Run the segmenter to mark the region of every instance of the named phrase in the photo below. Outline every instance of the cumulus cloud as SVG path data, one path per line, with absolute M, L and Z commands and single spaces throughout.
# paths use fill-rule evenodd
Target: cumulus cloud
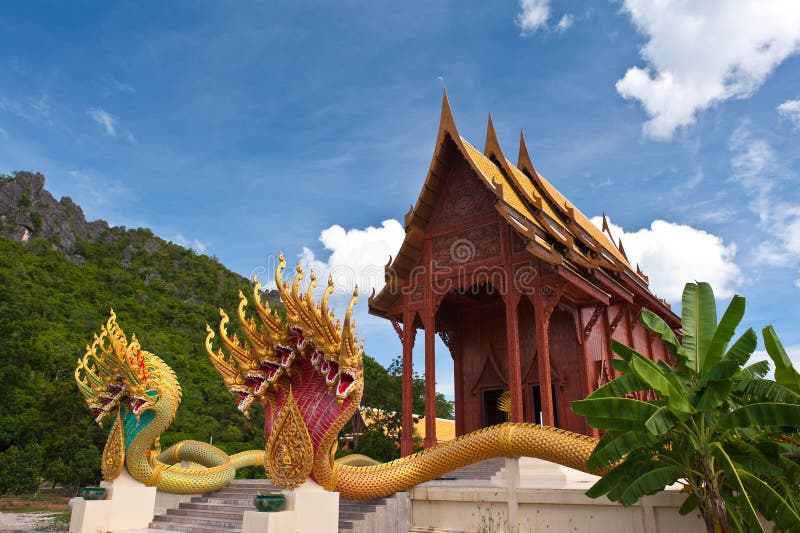
M 782 266 L 794 264 L 800 257 L 800 197 L 798 197 L 796 186 L 785 187 L 785 183 L 797 181 L 792 172 L 782 166 L 770 144 L 764 139 L 753 136 L 748 123 L 745 122 L 734 131 L 729 140 L 729 148 L 733 154 L 731 161 L 732 174 L 731 180 L 740 184 L 744 192 L 749 198 L 749 210 L 757 215 L 759 227 L 769 234 L 769 238 L 763 240 L 756 251 L 758 260 L 769 265 Z
M 109 136 L 116 137 L 116 126 L 118 122 L 117 119 L 101 108 L 92 108 L 87 111 L 87 115 L 104 128 L 106 132 Z
M 550 0 L 519 0 L 520 11 L 515 18 L 515 22 L 521 29 L 521 36 L 531 36 L 538 31 L 548 29 L 548 20 L 551 13 Z M 569 28 L 574 22 L 572 14 L 564 14 L 559 21 L 554 27 L 555 30 L 562 32 Z
M 546 27 L 547 21 L 550 15 L 550 4 L 549 0 L 520 0 L 520 7 L 522 11 L 516 16 L 515 21 L 522 30 L 522 35 L 529 35 L 534 33 L 540 29 Z
M 559 21 L 555 27 L 560 31 L 564 31 L 573 25 L 574 19 L 571 14 L 564 14 Z
M 728 98 L 746 98 L 757 90 L 772 71 L 788 57 L 800 50 L 800 3 L 795 0 L 743 0 L 736 2 L 697 2 L 690 0 L 667 0 L 656 2 L 649 0 L 624 0 L 623 10 L 629 14 L 636 30 L 649 39 L 640 51 L 648 65 L 631 67 L 615 86 L 622 98 L 639 101 L 650 118 L 643 126 L 644 133 L 654 139 L 665 140 L 671 139 L 676 129 L 694 123 L 697 113 Z
M 327 259 L 317 258 L 311 249 L 304 247 L 300 255 L 300 262 L 305 269 L 312 268 L 323 284 L 329 275 L 332 275 L 338 293 L 351 293 L 357 283 L 360 293 L 368 296 L 373 289 L 380 290 L 384 284 L 384 268 L 391 255 L 396 255 L 405 236 L 405 231 L 400 222 L 394 219 L 383 220 L 380 227 L 370 226 L 366 228 L 345 230 L 341 225 L 334 225 L 322 231 L 319 238 L 326 251 L 331 251 Z
M 621 238 L 627 255 L 632 265 L 639 264 L 641 268 L 650 279 L 650 287 L 653 292 L 671 302 L 679 302 L 685 283 L 693 281 L 707 281 L 713 286 L 716 296 L 722 298 L 732 295 L 735 287 L 742 279 L 741 271 L 734 261 L 737 249 L 735 243 L 726 244 L 721 237 L 690 226 L 659 220 L 653 221 L 649 228 L 644 228 L 628 233 L 621 227 L 608 222 L 615 241 Z M 598 228 L 602 228 L 602 217 L 595 217 L 591 220 Z
M 790 121 L 795 129 L 800 129 L 800 98 L 795 100 L 788 100 L 777 107 L 777 110 L 780 116 Z

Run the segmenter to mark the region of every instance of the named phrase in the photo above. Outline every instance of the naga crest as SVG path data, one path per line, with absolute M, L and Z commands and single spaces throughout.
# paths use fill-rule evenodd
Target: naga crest
M 336 435 L 357 408 L 363 392 L 363 346 L 354 330 L 352 314 L 358 295 L 356 287 L 342 322 L 329 307 L 329 299 L 335 289 L 331 277 L 318 303 L 312 293 L 319 282 L 312 270 L 304 295 L 300 290 L 300 284 L 306 274 L 299 264 L 290 288 L 281 278 L 286 262 L 281 253 L 275 275 L 275 281 L 285 312 L 285 320 L 261 298 L 261 283 L 254 277 L 253 301 L 260 324 L 244 313 L 249 300 L 239 292 L 238 320 L 247 340 L 242 340 L 227 331 L 230 318 L 220 308 L 219 336 L 228 356 L 220 349 L 214 350 L 212 343 L 216 333 L 207 325 L 206 349 L 214 365 L 222 376 L 228 391 L 237 396 L 237 407 L 249 419 L 249 407 L 255 402 L 265 405 L 265 435 L 267 442 L 267 468 L 278 486 L 296 486 L 304 481 L 311 470 L 313 459 L 321 454 L 327 455 Z
M 75 372 L 76 382 L 96 422 L 102 426 L 104 420 L 116 414 L 124 415 L 131 414 L 138 420 L 142 413 L 153 408 L 159 400 L 159 392 L 154 386 L 160 379 L 160 370 L 156 367 L 153 354 L 142 350 L 135 334 L 131 336 L 130 343 L 116 321 L 116 316 L 112 308 L 108 321 L 101 329 L 99 336 L 95 332 L 92 344 L 87 346 L 85 355 L 78 362 Z

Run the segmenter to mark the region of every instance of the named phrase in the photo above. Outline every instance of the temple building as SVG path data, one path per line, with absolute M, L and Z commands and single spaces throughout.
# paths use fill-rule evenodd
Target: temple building
M 543 423 L 582 433 L 592 433 L 583 418 L 572 413 L 569 402 L 582 398 L 612 377 L 610 339 L 617 339 L 655 360 L 667 358 L 665 347 L 638 322 L 639 311 L 646 306 L 676 329 L 681 322 L 665 302 L 649 292 L 647 277 L 628 261 L 621 241 L 615 242 L 606 224 L 600 230 L 534 169 L 522 135 L 516 165 L 507 160 L 499 145 L 490 116 L 483 153 L 459 135 L 445 92 L 434 156 L 417 202 L 404 217 L 406 236 L 397 256 L 386 265 L 386 285 L 369 299 L 369 313 L 389 319 L 402 341 L 403 397 L 403 425 L 401 451 L 404 456 L 412 452 L 412 352 L 418 328 L 424 330 L 426 405 L 425 447 L 437 443 L 435 407 L 435 335 L 440 335 L 454 361 L 456 435 L 505 421 Z M 505 390 L 511 392 L 508 413 L 498 408 L 498 401 Z

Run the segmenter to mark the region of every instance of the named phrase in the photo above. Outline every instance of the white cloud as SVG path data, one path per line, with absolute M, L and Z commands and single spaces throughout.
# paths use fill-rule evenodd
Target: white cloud
M 794 282 L 794 285 L 798 288 L 800 288 L 800 279 L 796 279 Z
M 68 178 L 63 188 L 83 210 L 88 220 L 92 220 L 106 216 L 110 210 L 119 215 L 118 203 L 123 199 L 131 197 L 132 192 L 120 181 L 106 177 L 89 169 L 71 169 L 66 171 Z M 108 220 L 113 223 L 119 223 L 119 218 L 115 221 Z
M 0 111 L 12 113 L 22 118 L 31 122 L 44 123 L 52 125 L 52 109 L 48 101 L 48 97 L 45 93 L 35 97 L 28 97 L 23 100 L 10 100 L 0 96 Z
M 116 137 L 116 126 L 118 122 L 117 119 L 101 108 L 92 108 L 87 111 L 87 115 L 104 128 L 107 134 L 113 137 Z
M 691 226 L 673 223 L 662 220 L 654 220 L 649 228 L 643 228 L 633 232 L 625 232 L 621 227 L 608 222 L 615 241 L 621 237 L 627 255 L 632 265 L 639 264 L 644 273 L 649 276 L 651 290 L 657 295 L 671 302 L 679 302 L 685 283 L 693 281 L 706 281 L 711 284 L 717 297 L 723 298 L 732 295 L 735 287 L 742 279 L 741 271 L 734 261 L 736 250 L 735 243 L 725 244 L 722 238 Z M 602 217 L 594 217 L 591 221 L 598 227 L 602 227 Z
M 795 100 L 788 100 L 778 106 L 777 110 L 780 116 L 789 120 L 795 129 L 800 129 L 800 98 Z
M 522 36 L 529 36 L 534 34 L 538 31 L 548 29 L 548 22 L 551 13 L 550 0 L 519 0 L 521 11 L 515 18 L 516 25 L 520 27 Z M 568 13 L 563 15 L 553 29 L 561 33 L 566 30 L 574 23 L 574 17 Z
M 639 101 L 650 118 L 643 126 L 644 133 L 654 139 L 665 140 L 671 139 L 676 129 L 694 123 L 697 113 L 728 98 L 746 98 L 757 90 L 772 71 L 788 57 L 800 50 L 800 3 L 795 0 L 742 0 L 735 2 L 698 2 L 691 0 L 624 0 L 624 6 L 638 32 L 649 39 L 640 51 L 647 64 L 644 68 L 633 66 L 615 85 L 622 98 Z
M 531 35 L 538 30 L 546 27 L 547 21 L 550 15 L 550 0 L 520 0 L 520 7 L 522 11 L 515 17 L 515 23 L 522 29 L 522 35 Z
M 111 85 L 117 90 L 121 92 L 128 92 L 130 93 L 135 92 L 135 88 L 129 83 L 121 81 L 115 77 L 111 76 L 110 81 Z
M 364 229 L 354 229 L 346 230 L 339 225 L 334 225 L 322 231 L 319 238 L 325 249 L 331 252 L 326 260 L 318 259 L 310 248 L 304 247 L 300 255 L 300 262 L 305 269 L 312 268 L 320 279 L 320 285 L 324 285 L 329 274 L 333 276 L 337 294 L 351 293 L 355 284 L 358 284 L 360 293 L 368 296 L 374 287 L 378 291 L 384 286 L 384 267 L 388 261 L 390 255 L 396 255 L 405 236 L 405 229 L 396 219 L 383 220 L 381 227 L 370 226 Z
M 704 179 L 704 173 L 702 169 L 696 169 L 694 175 L 690 178 L 682 182 L 675 185 L 672 189 L 673 193 L 680 194 L 691 191 L 697 187 Z
M 568 13 L 563 15 L 555 27 L 560 31 L 564 31 L 573 25 L 574 19 L 571 14 Z
M 204 242 L 197 239 L 188 238 L 179 233 L 167 240 L 182 247 L 191 249 L 201 254 L 205 254 L 207 249 L 212 244 L 209 242 Z
M 759 226 L 771 237 L 762 241 L 756 250 L 757 258 L 760 262 L 777 266 L 794 264 L 800 256 L 800 199 L 797 195 L 796 185 L 788 187 L 794 194 L 782 187 L 784 181 L 794 181 L 792 173 L 781 165 L 772 147 L 766 140 L 754 137 L 749 129 L 749 124 L 745 122 L 733 132 L 729 141 L 729 149 L 734 153 L 731 160 L 732 174 L 731 179 L 741 185 L 745 194 L 750 198 L 749 209 L 758 216 Z

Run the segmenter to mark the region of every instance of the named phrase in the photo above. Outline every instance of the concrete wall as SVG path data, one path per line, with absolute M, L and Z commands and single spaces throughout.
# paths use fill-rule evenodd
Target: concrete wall
M 519 532 L 537 531 L 611 533 L 673 533 L 705 533 L 705 525 L 696 513 L 681 517 L 677 511 L 686 495 L 671 491 L 643 498 L 636 506 L 624 507 L 605 498 L 593 499 L 586 497 L 583 489 L 567 488 L 517 488 L 514 492 L 516 496 L 516 508 L 509 509 L 509 494 L 505 487 L 463 487 L 428 484 L 411 489 L 412 513 L 412 531 Z M 516 523 L 508 517 L 516 515 Z

